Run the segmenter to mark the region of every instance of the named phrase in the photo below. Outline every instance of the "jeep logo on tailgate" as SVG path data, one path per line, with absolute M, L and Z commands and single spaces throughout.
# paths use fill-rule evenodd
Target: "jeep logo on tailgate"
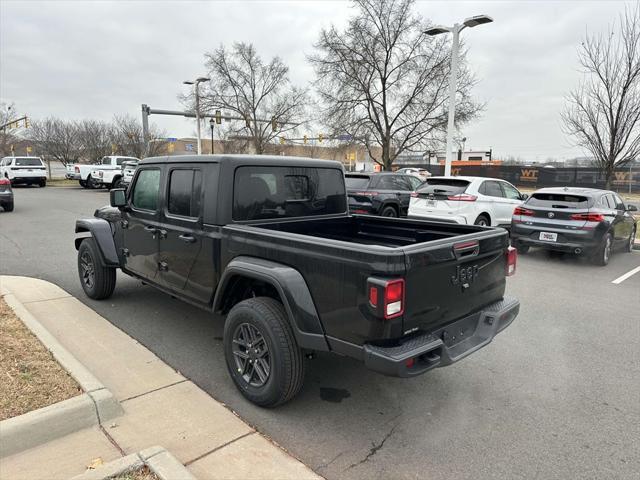
M 462 285 L 463 290 L 467 288 L 474 282 L 478 275 L 479 271 L 478 265 L 473 265 L 475 266 L 463 267 L 457 266 L 456 270 L 456 274 L 451 276 L 451 282 L 453 286 Z

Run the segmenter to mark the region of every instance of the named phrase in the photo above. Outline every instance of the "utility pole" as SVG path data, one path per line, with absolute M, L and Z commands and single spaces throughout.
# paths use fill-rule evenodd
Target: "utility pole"
M 201 133 L 200 116 L 199 93 L 199 84 L 203 82 L 210 81 L 210 78 L 206 77 L 200 77 L 193 81 L 184 81 L 183 84 L 190 85 L 194 85 L 195 101 L 195 111 L 197 126 L 197 154 L 200 155 L 202 154 L 201 143 Z

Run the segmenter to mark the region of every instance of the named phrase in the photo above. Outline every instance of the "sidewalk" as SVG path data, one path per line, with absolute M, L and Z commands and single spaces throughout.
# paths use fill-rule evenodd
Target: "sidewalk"
M 108 388 L 124 408 L 124 415 L 100 426 L 89 428 L 0 460 L 2 478 L 21 479 L 44 479 L 69 478 L 82 473 L 96 458 L 106 463 L 157 445 L 164 447 L 198 479 L 320 479 L 314 472 L 257 432 L 190 381 L 172 369 L 147 349 L 59 287 L 45 281 L 23 277 L 0 276 L 0 292 L 18 303 L 33 316 L 73 355 Z

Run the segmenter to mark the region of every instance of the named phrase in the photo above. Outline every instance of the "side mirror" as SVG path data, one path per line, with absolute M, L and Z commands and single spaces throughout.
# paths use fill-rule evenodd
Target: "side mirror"
M 525 200 L 529 198 L 529 195 L 525 193 L 521 193 L 520 198 L 521 200 Z
M 126 194 L 126 190 L 121 188 L 119 188 L 110 190 L 110 204 L 112 207 L 123 208 L 127 203 Z
M 627 211 L 638 211 L 638 208 L 634 205 L 627 205 Z

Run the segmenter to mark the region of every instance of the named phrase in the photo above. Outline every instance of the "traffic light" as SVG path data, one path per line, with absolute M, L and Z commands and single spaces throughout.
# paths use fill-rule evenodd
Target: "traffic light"
M 322 133 L 321 132 L 318 136 L 318 140 L 321 144 L 323 140 L 323 138 L 324 138 Z
M 275 116 L 272 116 L 271 121 L 272 130 L 274 133 L 277 129 L 277 122 Z
M 30 126 L 30 122 L 28 118 L 29 117 L 25 117 L 24 122 L 24 126 L 25 128 L 29 128 Z
M 279 140 L 281 145 L 284 145 L 285 143 L 285 139 L 284 137 L 280 137 L 280 139 Z
M 303 140 L 303 142 L 306 146 L 308 138 L 307 135 L 304 135 Z
M 219 125 L 222 123 L 221 111 L 220 110 L 216 110 L 215 113 L 215 123 Z
M 32 148 L 31 146 L 27 146 L 26 148 L 26 152 L 29 154 L 32 153 Z

